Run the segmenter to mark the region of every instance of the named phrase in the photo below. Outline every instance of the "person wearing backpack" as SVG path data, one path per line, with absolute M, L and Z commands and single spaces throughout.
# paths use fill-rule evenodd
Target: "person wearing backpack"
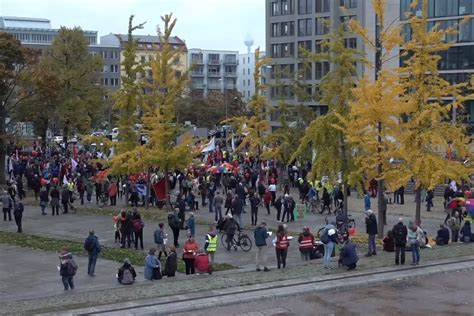
M 22 233 L 22 217 L 24 210 L 24 206 L 22 202 L 21 201 L 17 203 L 14 203 L 14 212 L 13 212 L 16 225 L 17 225 L 17 233 Z
M 336 244 L 338 243 L 337 238 L 336 228 L 334 223 L 330 223 L 325 226 L 321 235 L 321 241 L 324 245 L 324 254 L 323 267 L 326 269 L 332 269 L 331 264 L 331 257 L 334 250 Z
M 122 267 L 120 267 L 118 271 L 117 278 L 118 282 L 123 285 L 130 285 L 134 283 L 137 275 L 135 270 L 130 261 L 128 258 L 125 258 Z
M 178 239 L 179 239 L 180 227 L 180 220 L 178 216 L 179 209 L 175 208 L 173 213 L 168 214 L 168 223 L 173 233 L 173 243 L 176 248 L 179 248 Z
M 407 236 L 412 252 L 412 264 L 410 265 L 418 265 L 420 260 L 420 247 L 424 241 L 425 237 L 423 232 L 421 228 L 413 222 L 410 222 L 409 225 Z
M 402 265 L 405 264 L 405 250 L 407 239 L 407 235 L 408 233 L 407 228 L 403 223 L 403 219 L 399 217 L 398 223 L 394 226 L 392 230 L 395 248 L 395 264 L 398 265 L 401 263 Z
M 163 223 L 159 223 L 159 227 L 154 233 L 154 241 L 157 246 L 157 251 L 159 251 L 158 258 L 158 260 L 161 260 L 161 256 L 163 252 L 166 258 L 168 256 L 166 250 L 166 239 L 167 235 L 165 231 L 164 230 L 164 225 Z
M 59 256 L 60 264 L 58 267 L 59 271 L 65 291 L 70 290 L 68 289 L 74 290 L 74 285 L 73 278 L 77 271 L 77 265 L 68 249 L 62 248 Z
M 88 253 L 88 272 L 87 272 L 89 276 L 95 276 L 95 267 L 98 255 L 101 251 L 101 247 L 97 237 L 95 235 L 93 230 L 89 231 L 89 235 L 86 239 L 84 243 L 84 248 Z
M 132 222 L 134 232 L 135 240 L 135 251 L 136 249 L 137 251 L 139 239 L 140 241 L 140 246 L 143 251 L 143 233 L 144 223 L 139 213 L 135 214 L 133 219 Z

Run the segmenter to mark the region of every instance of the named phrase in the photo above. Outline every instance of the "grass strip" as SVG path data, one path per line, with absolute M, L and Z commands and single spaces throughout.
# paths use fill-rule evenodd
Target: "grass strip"
M 0 244 L 4 244 L 12 246 L 34 249 L 35 250 L 58 252 L 62 247 L 67 247 L 75 256 L 88 256 L 87 252 L 84 250 L 82 242 L 63 240 L 34 235 L 22 234 L 0 231 Z M 123 263 L 124 258 L 129 258 L 133 265 L 143 266 L 146 256 L 144 252 L 126 248 L 113 248 L 102 246 L 102 250 L 99 256 L 100 258 Z M 222 271 L 236 268 L 233 265 L 225 263 L 216 263 L 214 266 L 214 271 Z M 178 272 L 185 273 L 185 265 L 183 260 L 178 257 Z M 162 260 L 163 267 L 166 260 Z

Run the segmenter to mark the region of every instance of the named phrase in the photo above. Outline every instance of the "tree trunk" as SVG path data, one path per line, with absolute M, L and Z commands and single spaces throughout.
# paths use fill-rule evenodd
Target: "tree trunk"
M 169 194 L 169 183 L 168 174 L 168 170 L 166 170 L 164 171 L 165 187 L 165 204 L 167 207 L 169 212 L 170 211 L 172 210 L 171 205 Z
M 346 215 L 348 214 L 348 204 L 347 206 L 348 200 L 347 191 L 348 185 L 347 181 L 343 181 L 342 185 L 343 195 L 343 214 Z
M 147 189 L 145 197 L 146 201 L 145 202 L 145 209 L 149 209 L 150 199 L 151 191 L 150 193 L 151 187 L 151 181 L 150 168 L 148 168 L 147 171 L 147 180 L 148 178 L 147 185 Z
M 377 181 L 377 195 L 378 217 L 378 238 L 383 238 L 384 236 L 384 219 L 386 215 L 386 207 L 385 198 L 383 193 L 384 189 L 384 181 L 385 180 L 381 179 Z
M 421 187 L 415 189 L 415 200 L 416 204 L 415 215 L 415 221 L 417 225 L 420 225 L 421 223 Z
M 6 182 L 6 143 L 5 139 L 6 135 L 5 120 L 6 116 L 5 109 L 5 105 L 0 104 L 0 185 L 4 185 Z

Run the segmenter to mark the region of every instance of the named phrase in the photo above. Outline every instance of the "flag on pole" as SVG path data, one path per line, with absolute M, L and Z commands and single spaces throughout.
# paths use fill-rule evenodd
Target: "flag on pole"
M 71 159 L 72 172 L 73 171 L 75 171 L 78 165 L 77 161 L 75 159 Z
M 164 201 L 166 200 L 165 187 L 165 179 L 167 178 L 164 178 L 159 181 L 153 184 L 153 187 L 152 187 L 155 193 L 156 199 L 159 201 Z
M 215 137 L 213 137 L 207 145 L 201 149 L 201 151 L 202 153 L 214 151 L 216 148 L 215 141 Z

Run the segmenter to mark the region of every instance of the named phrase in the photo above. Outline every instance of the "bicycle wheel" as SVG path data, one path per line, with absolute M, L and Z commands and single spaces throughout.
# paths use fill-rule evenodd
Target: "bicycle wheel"
M 224 233 L 221 233 L 220 235 L 221 243 L 224 248 L 225 250 L 227 246 L 226 240 L 227 238 L 227 235 Z
M 246 252 L 250 251 L 252 247 L 252 243 L 251 239 L 247 236 L 241 236 L 240 240 L 239 238 L 239 242 L 241 249 L 245 252 Z

